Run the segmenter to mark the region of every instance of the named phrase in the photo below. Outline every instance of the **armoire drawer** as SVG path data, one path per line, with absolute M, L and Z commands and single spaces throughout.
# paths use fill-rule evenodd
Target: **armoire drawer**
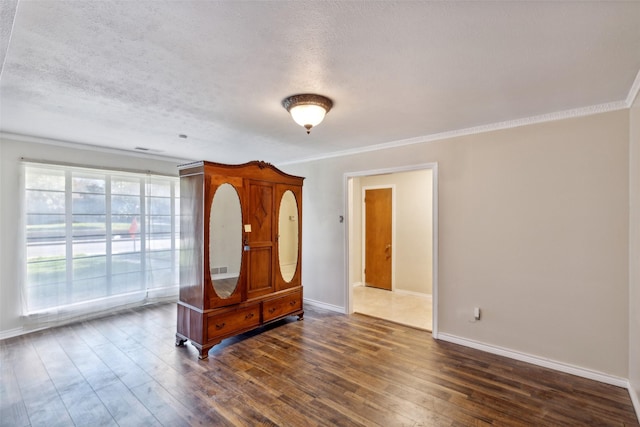
M 302 291 L 298 291 L 278 298 L 268 300 L 263 302 L 263 306 L 262 313 L 264 322 L 284 316 L 290 313 L 298 311 L 302 308 Z
M 232 334 L 237 331 L 250 329 L 260 324 L 259 305 L 256 305 L 221 314 L 214 314 L 207 318 L 207 336 L 208 340 L 225 335 Z

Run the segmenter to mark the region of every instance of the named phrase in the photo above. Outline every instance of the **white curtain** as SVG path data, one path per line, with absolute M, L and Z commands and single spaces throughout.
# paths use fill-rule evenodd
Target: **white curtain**
M 22 162 L 21 192 L 22 222 L 19 226 L 24 236 L 21 256 L 23 260 L 21 298 L 26 329 L 37 329 L 79 318 L 98 315 L 115 309 L 176 297 L 179 283 L 179 182 L 177 178 L 150 174 L 72 166 Z

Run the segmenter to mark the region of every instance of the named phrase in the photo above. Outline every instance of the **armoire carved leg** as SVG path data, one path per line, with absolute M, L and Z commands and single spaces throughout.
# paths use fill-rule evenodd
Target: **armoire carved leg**
M 185 343 L 188 340 L 186 339 L 185 339 L 180 336 L 176 335 L 176 340 L 175 345 L 178 347 L 184 347 Z
M 298 319 L 296 320 L 300 321 L 303 320 L 304 312 L 303 312 L 298 315 Z
M 212 345 L 210 345 L 210 346 L 198 348 L 199 356 L 197 357 L 201 360 L 209 359 L 208 358 L 208 354 L 209 350 L 214 346 Z

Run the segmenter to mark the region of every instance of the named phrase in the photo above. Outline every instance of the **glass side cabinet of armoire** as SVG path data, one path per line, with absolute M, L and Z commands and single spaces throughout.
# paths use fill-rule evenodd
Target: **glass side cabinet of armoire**
M 207 358 L 209 349 L 224 339 L 291 315 L 303 316 L 303 291 L 301 281 L 302 186 L 304 178 L 286 174 L 268 163 L 256 161 L 240 165 L 227 165 L 201 161 L 180 166 L 180 285 L 177 320 L 176 345 L 181 346 L 188 340 L 197 348 L 201 359 Z

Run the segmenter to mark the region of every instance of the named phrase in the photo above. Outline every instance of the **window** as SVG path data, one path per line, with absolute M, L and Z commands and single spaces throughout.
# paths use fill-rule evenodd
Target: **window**
M 116 300 L 120 303 L 176 294 L 179 281 L 178 255 L 179 243 L 179 183 L 177 178 L 115 171 L 26 163 L 25 167 L 26 281 L 26 306 L 27 314 L 74 306 L 86 306 L 97 301 Z

